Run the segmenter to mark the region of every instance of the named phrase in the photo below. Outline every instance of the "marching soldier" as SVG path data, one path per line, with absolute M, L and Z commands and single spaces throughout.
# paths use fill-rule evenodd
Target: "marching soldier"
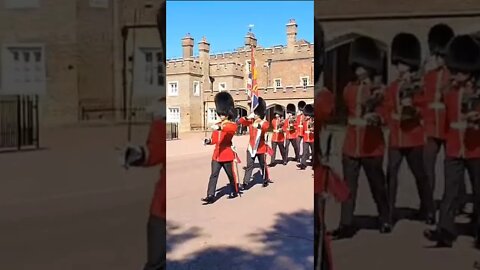
M 239 121 L 241 124 L 249 127 L 250 138 L 247 150 L 247 164 L 243 182 L 243 189 L 247 190 L 249 188 L 251 181 L 250 179 L 253 171 L 255 159 L 258 159 L 263 175 L 263 186 L 267 187 L 270 182 L 269 174 L 266 160 L 267 146 L 265 142 L 265 134 L 269 127 L 268 121 L 264 120 L 266 113 L 266 104 L 263 98 L 259 97 L 259 103 L 256 109 L 247 117 L 242 117 Z
M 415 178 L 419 196 L 421 202 L 418 217 L 425 220 L 427 224 L 435 224 L 435 211 L 432 190 L 423 166 L 424 136 L 424 129 L 422 122 L 421 108 L 424 108 L 424 101 L 420 76 L 413 76 L 418 73 L 421 63 L 421 49 L 419 40 L 413 35 L 408 33 L 400 33 L 395 36 L 392 42 L 391 61 L 393 65 L 397 68 L 399 76 L 395 81 L 391 83 L 387 90 L 385 102 L 390 131 L 388 158 L 387 179 L 388 195 L 390 211 L 390 218 L 392 222 L 395 215 L 395 206 L 398 184 L 398 177 L 399 169 L 403 159 L 406 158 L 407 163 Z
M 283 165 L 287 165 L 287 157 L 285 152 L 285 148 L 284 141 L 285 143 L 284 124 L 285 120 L 283 118 L 284 113 L 283 108 L 279 105 L 275 105 L 274 112 L 276 117 L 272 121 L 273 132 L 272 141 L 273 154 L 271 159 L 271 163 L 267 166 L 273 167 L 272 166 L 276 165 L 276 154 L 277 146 L 280 150 L 280 153 L 283 161 Z
M 304 112 L 305 119 L 302 125 L 306 128 L 304 129 L 303 148 L 303 153 L 301 163 L 296 166 L 302 170 L 304 170 L 307 166 L 307 162 L 312 152 L 313 154 L 314 142 L 314 110 L 313 105 L 309 104 L 304 107 Z
M 162 114 L 165 110 L 165 105 L 160 105 L 154 116 L 154 120 L 151 125 L 146 145 L 144 146 L 128 146 L 124 153 L 124 163 L 126 167 L 132 166 L 141 167 L 145 167 L 160 166 L 161 170 L 160 177 L 156 185 L 150 208 L 150 215 L 147 226 L 147 262 L 143 270 L 165 269 L 166 253 L 166 171 L 165 167 L 166 155 L 166 129 L 165 118 Z M 165 99 L 163 98 L 158 101 L 164 103 Z
M 349 83 L 344 90 L 344 99 L 348 113 L 348 125 L 343 146 L 343 157 L 342 161 L 345 178 L 348 184 L 351 196 L 346 202 L 342 203 L 342 210 L 339 228 L 332 235 L 337 238 L 351 238 L 356 232 L 353 222 L 359 174 L 363 166 L 379 215 L 379 229 L 381 233 L 389 233 L 391 229 L 387 199 L 386 181 L 383 169 L 383 161 L 385 149 L 384 135 L 382 130 L 383 118 L 382 106 L 384 86 L 379 82 L 375 81 L 374 77 L 382 73 L 383 57 L 374 40 L 367 37 L 360 37 L 352 43 L 350 58 L 350 65 L 356 73 L 356 80 Z
M 288 104 L 286 108 L 287 114 L 286 120 L 284 123 L 284 130 L 286 134 L 285 140 L 286 138 L 285 147 L 286 150 L 285 155 L 288 163 L 289 151 L 290 145 L 292 145 L 294 149 L 295 159 L 295 160 L 299 162 L 300 161 L 299 148 L 297 142 L 297 131 L 295 113 L 296 115 L 296 109 L 294 104 Z
M 296 121 L 297 141 L 297 147 L 299 151 L 298 163 L 299 161 L 300 163 L 300 157 L 304 156 L 302 155 L 304 154 L 300 154 L 300 150 L 302 146 L 305 129 L 304 124 L 305 119 L 304 110 L 305 105 L 306 107 L 306 102 L 304 101 L 299 101 L 298 104 L 298 114 L 296 117 Z
M 445 52 L 449 41 L 453 38 L 454 34 L 453 30 L 448 26 L 444 24 L 437 24 L 430 29 L 428 36 L 428 44 L 434 68 L 424 75 L 424 92 L 427 105 L 424 112 L 424 121 L 426 140 L 424 157 L 426 173 L 434 194 L 436 180 L 435 173 L 435 168 L 437 157 L 441 147 L 445 145 L 445 114 L 444 93 L 450 82 L 450 75 L 444 61 Z
M 230 198 L 238 197 L 238 174 L 236 171 L 236 167 L 235 163 L 236 154 L 232 148 L 232 140 L 237 129 L 237 125 L 231 121 L 235 119 L 235 115 L 234 102 L 232 96 L 226 92 L 220 92 L 215 97 L 216 112 L 220 118 L 220 122 L 212 126 L 213 131 L 211 137 L 212 138 L 205 138 L 204 143 L 206 145 L 215 145 L 215 147 L 212 158 L 211 167 L 212 172 L 209 180 L 207 192 L 207 196 L 201 200 L 208 204 L 215 203 L 215 193 L 219 174 L 221 169 L 223 168 L 228 176 L 231 188 Z
M 449 45 L 446 54 L 446 64 L 453 80 L 451 87 L 445 96 L 446 112 L 446 147 L 445 172 L 445 190 L 440 209 L 439 222 L 435 230 L 427 230 L 423 233 L 427 239 L 436 242 L 437 247 L 451 247 L 457 236 L 455 221 L 455 211 L 458 207 L 459 189 L 464 181 L 464 174 L 466 169 L 472 182 L 474 197 L 474 209 L 476 214 L 475 225 L 475 247 L 480 249 L 480 222 L 478 213 L 480 202 L 480 140 L 477 140 L 480 136 L 480 92 L 477 82 L 480 69 L 480 46 L 471 36 L 461 35 L 454 38 Z

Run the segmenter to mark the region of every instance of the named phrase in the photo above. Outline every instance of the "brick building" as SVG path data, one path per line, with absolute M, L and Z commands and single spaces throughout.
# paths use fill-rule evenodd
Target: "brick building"
M 337 94 L 338 121 L 345 122 L 343 102 L 341 101 L 343 89 L 351 75 L 348 65 L 349 46 L 353 39 L 360 35 L 364 35 L 375 39 L 387 57 L 385 61 L 385 83 L 395 78 L 395 71 L 390 64 L 390 45 L 393 38 L 398 32 L 409 32 L 415 34 L 421 42 L 424 59 L 428 54 L 427 34 L 430 28 L 437 23 L 447 23 L 457 34 L 472 33 L 480 31 L 480 2 L 473 0 L 456 1 L 452 0 L 426 0 L 422 1 L 408 0 L 403 1 L 385 0 L 324 0 L 315 2 L 315 16 L 321 20 L 325 33 L 327 57 L 324 75 L 324 82 L 327 87 Z
M 231 52 L 220 54 L 211 54 L 210 45 L 205 37 L 198 42 L 198 56 L 194 56 L 194 39 L 188 34 L 182 39 L 183 55 L 181 59 L 167 59 L 167 121 L 172 122 L 178 122 L 180 131 L 201 130 L 216 120 L 214 97 L 218 91 L 229 91 L 234 98 L 237 110 L 240 115 L 246 115 L 249 110 L 246 88 L 247 80 L 250 69 L 251 48 L 253 44 L 260 97 L 265 98 L 270 117 L 273 111 L 272 107 L 276 104 L 284 107 L 289 103 L 296 104 L 302 100 L 308 103 L 313 103 L 313 44 L 303 39 L 297 39 L 297 25 L 295 20 L 290 20 L 286 25 L 286 45 L 264 48 L 257 43 L 257 39 L 253 33 L 249 32 L 245 37 L 244 46 Z M 212 85 L 210 77 L 214 79 Z
M 134 107 L 144 108 L 153 97 L 161 94 L 164 86 L 163 80 L 159 79 L 158 73 L 164 72 L 164 65 L 157 61 L 162 53 L 155 17 L 161 1 L 132 0 L 1 0 L 0 8 L 0 95 L 39 95 L 40 122 L 42 126 L 51 126 L 77 123 L 82 120 L 100 119 L 104 121 L 120 121 L 124 119 L 124 108 L 129 105 L 129 93 L 134 92 Z M 134 75 L 133 91 L 129 90 L 132 80 L 132 67 Z

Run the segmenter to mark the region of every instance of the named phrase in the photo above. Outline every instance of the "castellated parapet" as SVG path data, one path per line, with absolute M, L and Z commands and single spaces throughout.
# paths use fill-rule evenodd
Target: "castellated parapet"
M 184 59 L 180 60 L 172 60 L 167 62 L 167 75 L 180 74 L 189 74 L 201 76 L 203 73 L 202 74 L 202 69 L 201 62 L 195 59 Z
M 243 77 L 244 75 L 244 65 L 237 63 L 233 62 L 229 62 L 227 63 L 214 63 L 210 65 L 210 72 L 211 76 L 215 77 L 218 76 L 230 76 Z

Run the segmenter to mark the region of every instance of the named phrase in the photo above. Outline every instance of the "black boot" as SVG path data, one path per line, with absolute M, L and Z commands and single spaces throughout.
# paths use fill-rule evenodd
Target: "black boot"
M 267 187 L 269 184 L 270 183 L 274 183 L 269 180 L 265 180 L 263 183 L 263 187 Z
M 474 245 L 476 249 L 480 249 L 480 228 L 477 227 L 475 231 L 475 241 Z
M 213 195 L 208 195 L 207 197 L 200 199 L 207 204 L 211 204 L 215 202 L 215 196 Z
M 332 232 L 332 237 L 337 240 L 341 239 L 352 238 L 356 233 L 357 232 L 356 228 L 350 225 L 340 225 L 337 229 Z
M 307 167 L 303 164 L 297 164 L 297 167 L 301 170 L 305 170 L 306 168 Z
M 276 163 L 272 161 L 272 162 L 267 165 L 268 167 L 272 167 L 276 166 Z
M 379 232 L 382 234 L 388 234 L 392 232 L 392 225 L 389 223 L 385 222 L 380 225 Z
M 252 182 L 249 181 L 247 181 L 243 183 L 242 186 L 242 190 L 248 190 L 250 187 L 250 183 Z
M 238 193 L 236 192 L 230 192 L 229 197 L 229 199 L 232 199 L 238 197 Z
M 417 221 L 418 220 L 420 220 L 425 222 L 425 224 L 430 225 L 435 225 L 436 223 L 435 212 L 431 212 L 424 210 L 420 209 L 416 216 Z
M 437 229 L 433 230 L 429 229 L 424 231 L 424 237 L 431 241 L 436 242 L 436 247 L 442 248 L 443 247 L 451 248 L 453 246 L 454 236 L 446 231 L 441 229 Z

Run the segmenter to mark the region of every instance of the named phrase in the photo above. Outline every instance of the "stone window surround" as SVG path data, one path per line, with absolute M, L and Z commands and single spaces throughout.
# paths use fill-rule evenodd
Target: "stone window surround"
M 168 96 L 178 96 L 179 94 L 179 82 L 177 81 L 168 81 Z M 176 84 L 176 93 L 172 93 L 171 89 L 171 85 L 173 84 Z

